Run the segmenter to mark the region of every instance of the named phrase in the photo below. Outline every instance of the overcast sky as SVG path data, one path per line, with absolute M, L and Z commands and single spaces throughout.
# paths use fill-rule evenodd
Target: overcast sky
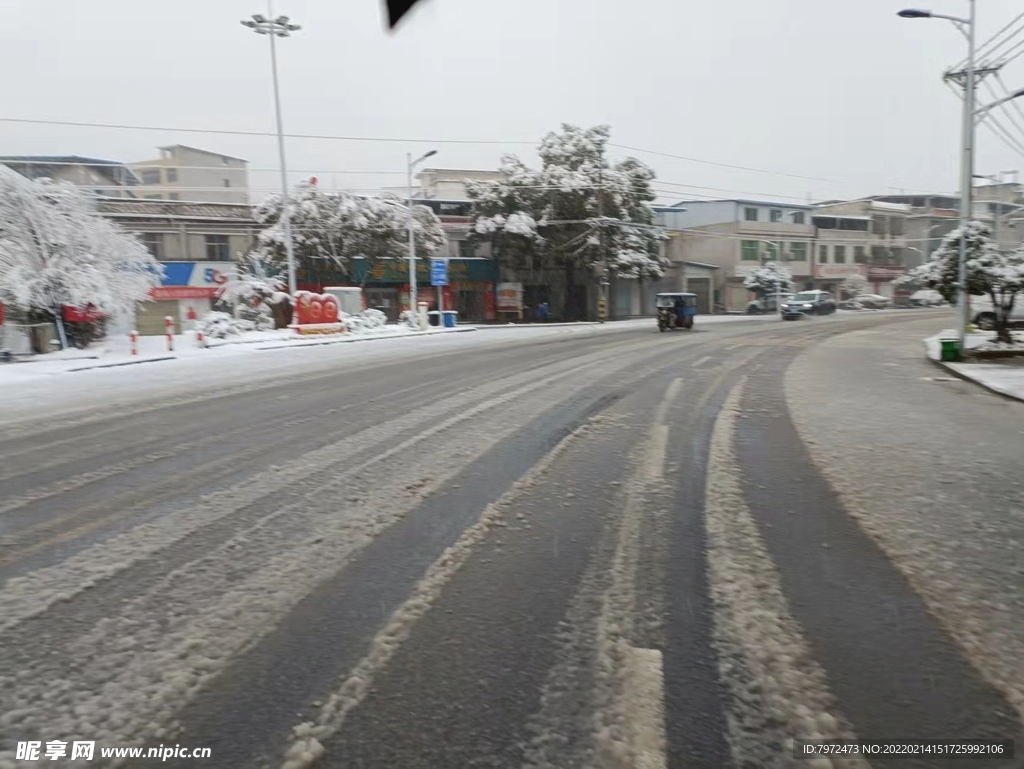
M 908 191 L 949 191 L 957 187 L 960 100 L 941 82 L 941 72 L 965 56 L 965 41 L 948 22 L 903 19 L 894 14 L 910 0 L 427 0 L 393 34 L 385 31 L 380 0 L 276 0 L 275 9 L 303 25 L 303 30 L 278 46 L 286 132 L 429 140 L 425 143 L 289 139 L 288 160 L 296 178 L 316 172 L 324 186 L 368 189 L 404 184 L 405 153 L 437 148 L 436 167 L 495 168 L 502 153 L 516 152 L 533 162 L 536 140 L 562 122 L 611 125 L 615 143 L 703 160 L 775 172 L 760 173 L 634 152 L 657 170 L 663 200 L 700 196 L 817 199 Z M 239 25 L 239 19 L 267 9 L 263 0 L 5 0 L 0 45 L 5 87 L 0 117 L 230 130 L 274 130 L 268 41 Z M 0 123 L 2 154 L 76 154 L 132 161 L 151 159 L 157 146 L 182 142 L 251 160 L 256 198 L 273 186 L 277 152 L 271 137 Z M 1022 168 L 1024 160 L 984 128 L 979 131 L 978 173 Z M 978 0 L 980 43 L 1022 11 L 1019 0 Z M 1002 73 L 1009 89 L 1024 87 L 1024 55 Z M 965 15 L 964 0 L 934 0 L 932 11 Z M 1020 128 L 1001 120 L 1024 146 L 1024 113 L 1011 112 Z M 502 144 L 436 144 L 431 139 L 485 140 Z

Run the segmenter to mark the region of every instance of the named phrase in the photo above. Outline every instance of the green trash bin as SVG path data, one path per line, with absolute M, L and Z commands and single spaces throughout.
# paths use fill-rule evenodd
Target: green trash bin
M 943 361 L 956 361 L 960 360 L 959 339 L 940 339 L 941 348 L 940 359 Z

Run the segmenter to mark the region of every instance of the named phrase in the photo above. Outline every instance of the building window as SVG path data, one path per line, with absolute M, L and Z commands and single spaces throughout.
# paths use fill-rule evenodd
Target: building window
M 833 262 L 836 264 L 846 264 L 846 255 L 845 246 L 841 245 L 836 245 L 833 249 Z
M 143 184 L 150 185 L 159 184 L 161 181 L 161 174 L 159 169 L 155 169 L 151 170 L 142 171 L 141 178 Z
M 148 194 L 144 195 L 144 199 L 149 200 L 162 200 L 163 196 L 160 194 Z
M 797 242 L 793 242 L 789 244 L 790 252 L 790 259 L 793 261 L 798 261 L 803 262 L 807 261 L 807 253 L 808 243 L 801 241 Z
M 782 221 L 782 211 L 778 209 L 770 209 L 770 222 L 777 223 Z
M 223 166 L 227 166 L 231 163 L 230 162 L 229 158 L 225 156 L 222 156 L 221 161 L 222 159 L 222 164 Z
M 223 185 L 226 189 L 231 187 L 231 183 L 230 179 L 224 179 L 223 181 Z
M 741 242 L 741 260 L 746 261 L 759 261 L 759 241 L 749 241 L 745 240 Z
M 820 245 L 818 255 L 818 263 L 823 264 L 828 264 L 828 245 Z
M 903 223 L 903 217 L 893 216 L 890 221 L 890 234 L 893 236 L 903 236 L 904 232 Z
M 880 246 L 871 246 L 871 259 L 872 263 L 885 263 L 887 260 L 885 248 Z
M 180 200 L 180 195 L 176 192 L 172 192 L 168 194 L 168 199 L 174 201 L 176 201 Z
M 764 242 L 764 246 L 767 259 L 771 261 L 778 261 L 778 246 L 776 243 L 768 242 Z
M 230 248 L 228 235 L 205 235 L 206 249 L 206 259 L 209 261 L 230 261 Z
M 457 240 L 458 254 L 458 258 L 471 258 L 475 257 L 475 248 L 473 243 L 468 240 Z
M 866 252 L 864 246 L 854 246 L 854 262 L 858 264 L 863 264 L 867 262 Z
M 166 168 L 166 181 L 169 183 L 176 183 L 178 180 L 178 173 L 176 168 Z
M 163 260 L 163 233 L 156 233 L 148 232 L 146 233 L 141 233 L 139 237 L 143 244 L 154 258 L 158 260 Z
M 758 209 L 755 207 L 744 207 L 744 221 L 758 221 Z
M 802 225 L 805 224 L 805 213 L 801 211 L 793 213 L 793 223 Z
M 884 216 L 876 216 L 872 221 L 872 229 L 873 233 L 883 235 L 887 233 L 888 229 L 888 217 Z

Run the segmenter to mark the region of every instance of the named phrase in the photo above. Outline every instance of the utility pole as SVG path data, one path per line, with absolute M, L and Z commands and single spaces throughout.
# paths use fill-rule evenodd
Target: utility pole
M 598 310 L 598 316 L 599 322 L 604 323 L 607 318 L 609 274 L 608 260 L 604 240 L 603 197 L 603 178 L 601 169 L 599 167 L 598 177 L 597 199 L 599 235 L 599 245 L 602 261 L 602 274 L 600 282 L 600 294 Z

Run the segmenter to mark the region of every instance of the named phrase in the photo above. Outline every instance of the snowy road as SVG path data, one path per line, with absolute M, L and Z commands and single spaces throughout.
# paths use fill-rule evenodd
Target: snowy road
M 709 323 L 693 334 L 658 334 L 651 323 L 582 328 L 493 331 L 258 355 L 241 351 L 219 370 L 197 356 L 125 375 L 114 370 L 31 378 L 2 396 L 0 480 L 0 767 L 34 765 L 13 760 L 18 740 L 96 740 L 99 747 L 179 745 L 210 748 L 212 759 L 164 762 L 167 766 L 368 768 L 863 767 L 862 760 L 794 761 L 789 740 L 796 738 L 1017 738 L 1024 713 L 1024 531 L 1020 469 L 1024 408 L 946 381 L 921 356 L 919 339 L 949 321 L 940 313 L 896 313 L 783 323 L 761 320 Z M 871 761 L 873 767 L 977 766 L 976 759 Z M 1022 766 L 1020 757 L 983 766 Z

